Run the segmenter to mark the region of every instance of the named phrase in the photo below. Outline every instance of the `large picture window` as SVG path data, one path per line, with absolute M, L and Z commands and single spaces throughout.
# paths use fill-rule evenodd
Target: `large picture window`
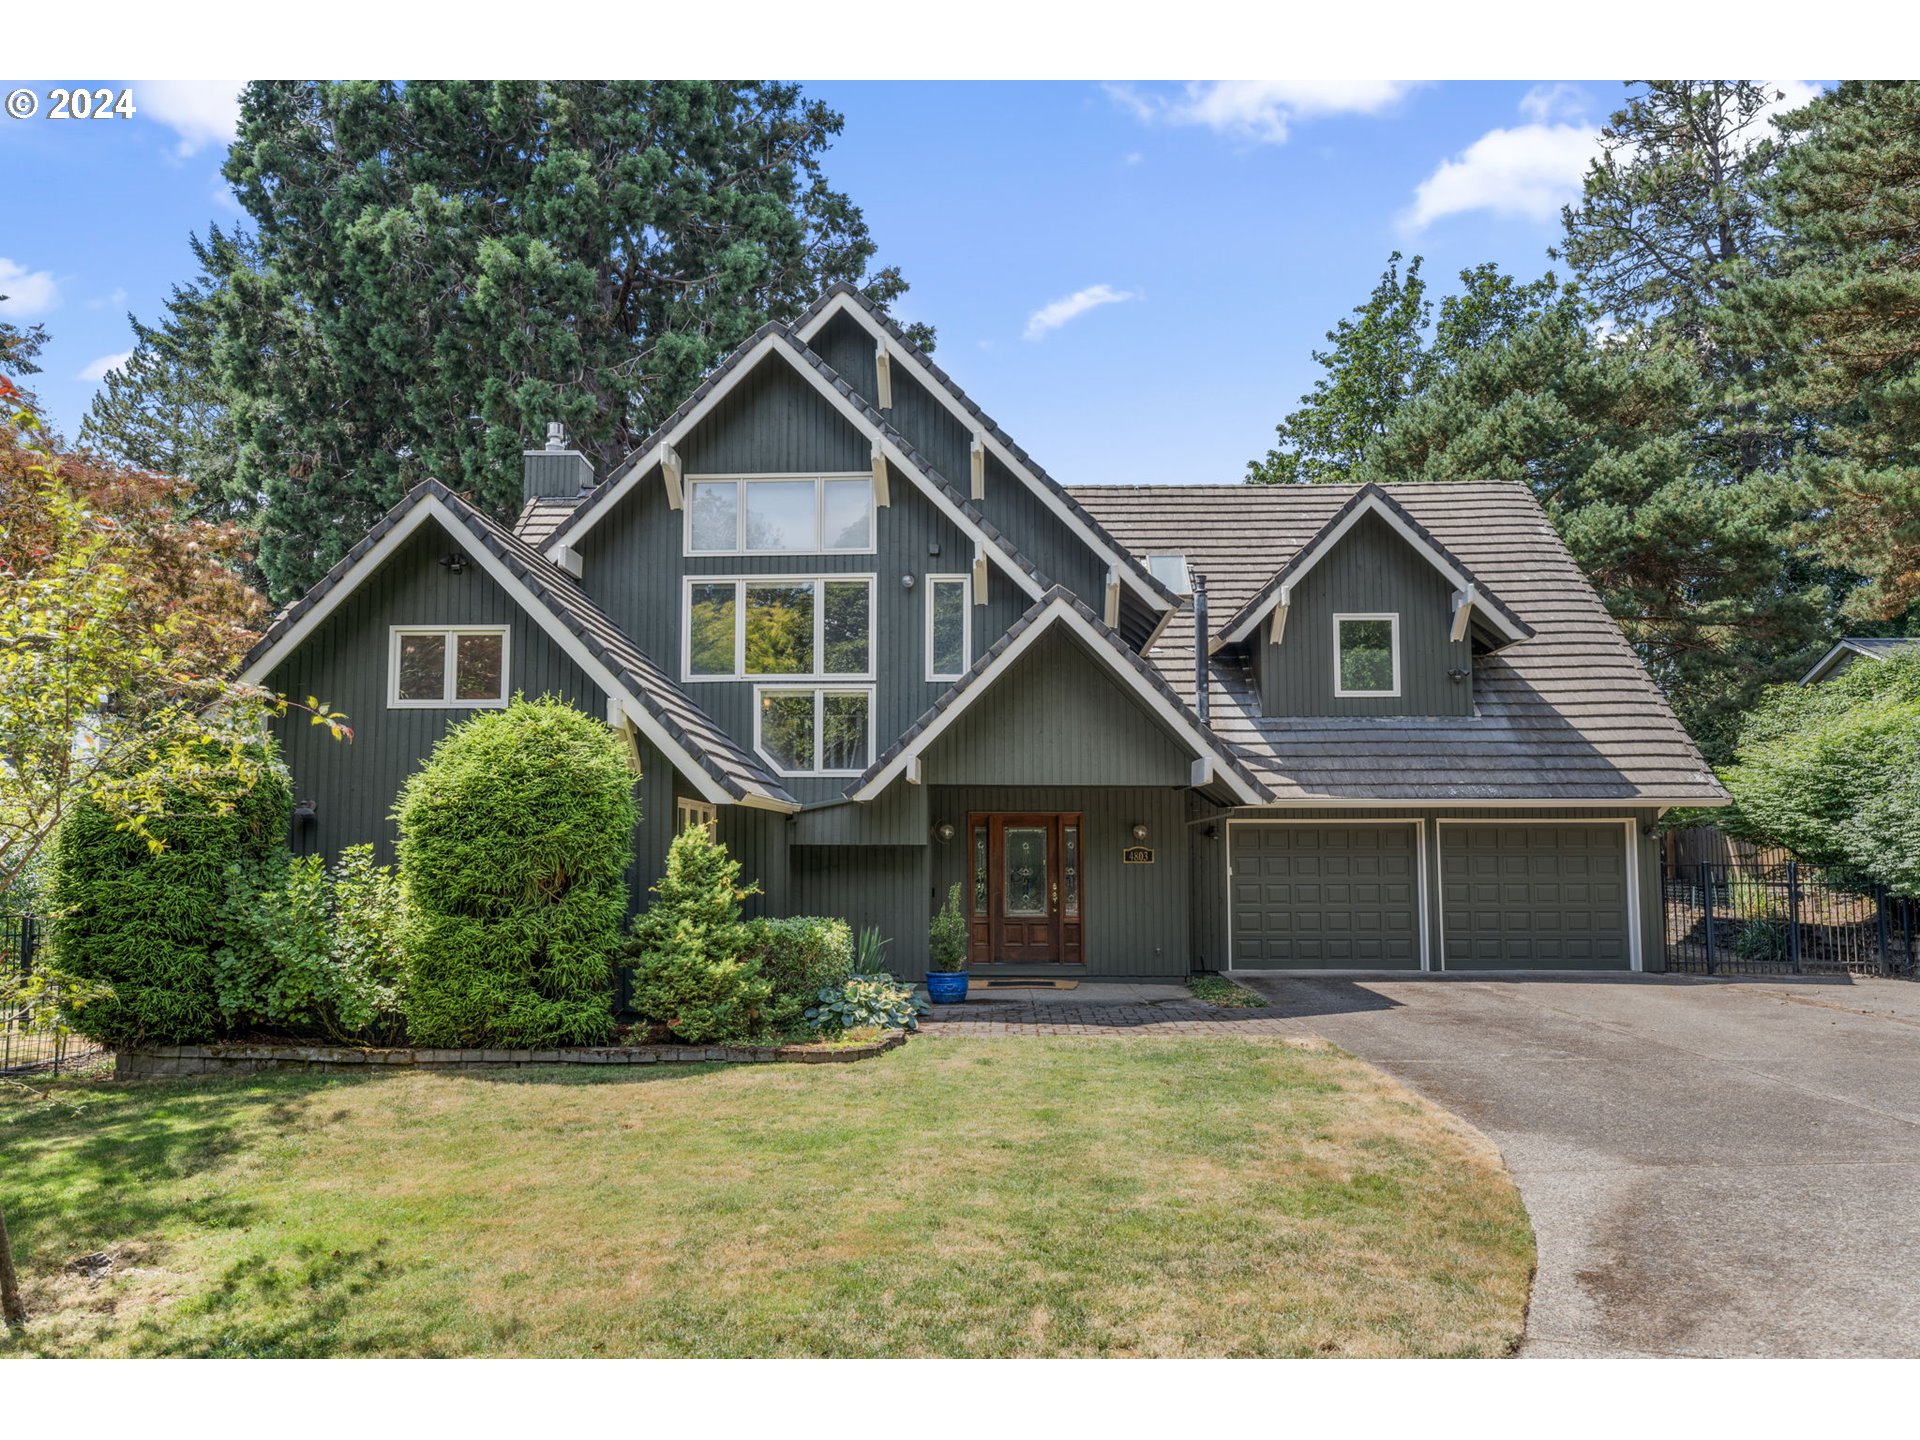
M 872 576 L 832 577 L 765 577 L 691 579 L 686 590 L 685 677 L 690 680 L 759 678 L 868 678 L 871 674 L 874 580 Z
M 1335 615 L 1334 619 L 1336 697 L 1394 697 L 1400 693 L 1400 665 L 1397 646 L 1398 614 Z
M 755 747 L 777 773 L 787 776 L 848 776 L 861 774 L 871 762 L 871 713 L 873 697 L 872 688 L 798 688 L 763 686 L 756 688 Z
M 971 582 L 967 575 L 929 575 L 927 579 L 927 610 L 926 643 L 928 680 L 954 680 L 964 674 L 971 662 L 970 646 Z
M 874 549 L 874 498 L 871 474 L 689 477 L 686 510 L 686 553 L 690 555 L 727 555 L 777 553 L 871 553 Z
M 453 627 L 395 627 L 391 628 L 388 705 L 393 708 L 497 708 L 507 704 L 509 627 L 500 626 L 457 626 Z

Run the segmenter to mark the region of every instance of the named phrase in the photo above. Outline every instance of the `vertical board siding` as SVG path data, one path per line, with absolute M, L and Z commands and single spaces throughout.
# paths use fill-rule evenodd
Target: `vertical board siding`
M 961 712 L 926 752 L 922 765 L 931 783 L 1184 786 L 1189 779 L 1192 754 L 1115 681 L 1106 667 L 1089 656 L 1076 640 L 1056 630 L 1045 635 L 968 708 Z
M 389 628 L 395 625 L 509 625 L 508 690 L 533 698 L 551 694 L 600 719 L 605 717 L 605 696 L 531 617 L 476 564 L 455 575 L 438 560 L 462 543 L 430 520 L 350 595 L 264 683 L 267 687 L 301 701 L 313 697 L 345 712 L 355 738 L 338 742 L 297 711 L 272 725 L 294 779 L 295 796 L 315 803 L 315 823 L 297 827 L 293 841 L 298 852 L 334 855 L 349 844 L 372 843 L 382 864 L 392 862 L 396 829 L 389 815 L 403 783 L 453 725 L 482 712 L 471 709 L 388 708 Z
M 881 753 L 946 690 L 946 683 L 926 681 L 925 625 L 926 575 L 968 572 L 973 544 L 905 476 L 893 476 L 892 505 L 876 510 L 876 554 L 792 554 L 714 557 L 683 555 L 683 513 L 670 509 L 658 479 L 638 484 L 583 541 L 583 588 L 645 653 L 679 681 L 684 672 L 682 627 L 686 576 L 875 575 L 872 667 L 874 672 L 873 755 Z M 681 681 L 690 697 L 745 748 L 753 747 L 753 681 Z M 991 567 L 985 604 L 971 608 L 974 657 L 990 646 L 1033 603 L 1004 571 Z M 804 802 L 832 800 L 845 790 L 847 778 L 786 778 L 787 789 Z M 767 456 L 771 469 L 802 470 L 791 455 Z
M 773 473 L 803 471 L 864 471 L 871 465 L 871 442 L 846 420 L 827 397 L 784 361 L 772 357 L 760 363 L 734 386 L 678 445 L 686 473 Z
M 1471 672 L 1471 642 L 1450 640 L 1452 585 L 1379 516 L 1367 515 L 1311 570 L 1293 594 L 1281 645 L 1271 646 L 1264 621 L 1251 646 L 1265 714 L 1277 716 L 1452 716 L 1473 714 L 1471 676 L 1456 682 L 1447 673 L 1454 668 Z M 1398 698 L 1336 698 L 1333 615 L 1348 613 L 1398 613 L 1401 681 Z
M 749 897 L 742 907 L 748 916 L 795 914 L 790 855 L 791 824 L 783 813 L 726 805 L 718 810 L 718 837 L 741 866 L 741 884 L 758 884 L 761 893 Z
M 795 847 L 792 851 L 793 913 L 831 916 L 845 919 L 856 933 L 872 927 L 890 942 L 885 956 L 888 971 L 906 980 L 925 976 L 928 953 L 928 929 L 931 913 L 927 847 L 836 846 L 832 847 Z
M 847 801 L 800 812 L 795 817 L 795 845 L 926 845 L 929 831 L 927 786 L 897 779 L 870 802 Z
M 1183 795 L 1176 789 L 1004 786 L 934 786 L 929 800 L 932 823 L 951 822 L 957 831 L 952 842 L 930 846 L 931 880 L 927 914 L 953 883 L 965 886 L 970 867 L 966 820 L 970 812 L 1080 812 L 1083 816 L 1083 910 L 1087 975 L 1128 978 L 1185 976 L 1189 971 L 1189 838 L 1183 822 Z M 1124 864 L 1122 857 L 1136 822 L 1149 828 L 1145 844 L 1155 852 L 1154 864 Z

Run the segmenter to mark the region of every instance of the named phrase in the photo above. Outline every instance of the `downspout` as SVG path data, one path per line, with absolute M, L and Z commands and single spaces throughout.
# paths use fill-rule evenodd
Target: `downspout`
M 1204 575 L 1196 571 L 1190 574 L 1194 620 L 1196 698 L 1196 714 L 1202 729 L 1209 727 L 1209 711 L 1208 657 L 1209 641 L 1206 581 Z

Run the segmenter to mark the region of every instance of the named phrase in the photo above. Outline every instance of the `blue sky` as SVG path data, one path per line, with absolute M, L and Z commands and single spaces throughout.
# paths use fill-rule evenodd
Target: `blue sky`
M 1236 481 L 1316 374 L 1310 353 L 1336 319 L 1365 297 L 1393 249 L 1422 254 L 1437 292 L 1463 267 L 1489 259 L 1524 277 L 1540 274 L 1603 118 L 1623 93 L 1613 82 L 1113 84 L 824 82 L 806 87 L 846 115 L 845 132 L 826 160 L 829 178 L 863 206 L 883 263 L 898 264 L 914 287 L 900 311 L 938 327 L 940 363 L 1055 476 L 1071 483 Z M 0 120 L 0 165 L 9 194 L 0 221 L 0 318 L 46 325 L 53 336 L 35 385 L 59 427 L 76 432 L 103 367 L 132 346 L 126 312 L 152 318 L 171 285 L 192 276 L 187 234 L 239 218 L 216 173 L 232 117 L 225 87 L 213 82 L 132 82 L 138 114 L 130 121 Z

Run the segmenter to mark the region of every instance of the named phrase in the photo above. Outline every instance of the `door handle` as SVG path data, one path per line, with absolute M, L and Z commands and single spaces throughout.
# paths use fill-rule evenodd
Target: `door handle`
M 1058 903 L 1058 880 L 1053 880 L 1050 885 L 1052 902 L 1056 907 Z

